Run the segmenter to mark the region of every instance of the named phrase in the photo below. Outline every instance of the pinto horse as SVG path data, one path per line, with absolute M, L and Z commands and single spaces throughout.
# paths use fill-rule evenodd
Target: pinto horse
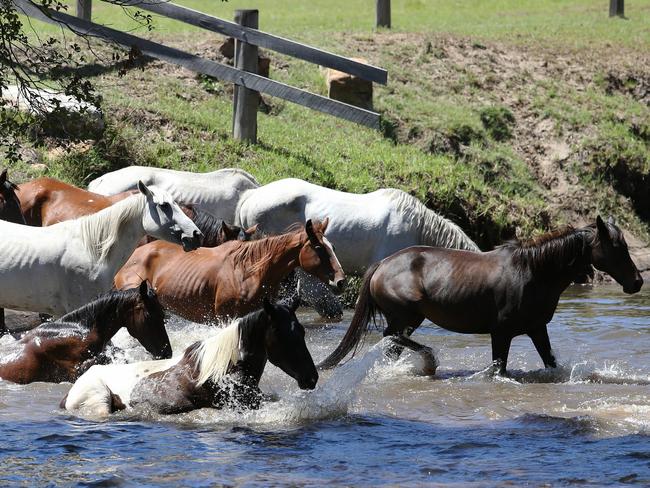
M 153 284 L 164 306 L 184 318 L 197 322 L 211 321 L 222 318 L 241 316 L 261 306 L 263 297 L 274 293 L 282 280 L 294 269 L 299 267 L 322 281 L 339 290 L 343 288 L 345 276 L 331 245 L 323 234 L 327 228 L 329 220 L 325 219 L 322 223 L 309 221 L 304 225 L 297 224 L 296 229 L 282 235 L 264 238 L 252 242 L 231 241 L 215 248 L 200 248 L 192 253 L 183 253 L 178 246 L 162 242 L 154 242 L 138 248 L 115 278 L 115 287 L 120 288 L 131 287 L 142 279 L 147 279 Z
M 259 385 L 267 360 L 295 379 L 301 389 L 314 389 L 318 380 L 318 374 L 304 339 L 305 331 L 294 313 L 299 301 L 290 305 L 272 304 L 265 299 L 262 310 L 252 312 L 219 331 L 213 336 L 189 346 L 183 355 L 169 360 L 152 361 L 120 365 L 93 366 L 77 380 L 61 403 L 61 407 L 70 410 L 81 410 L 98 416 L 107 415 L 115 411 L 140 405 L 151 410 L 165 414 L 179 413 L 201 408 L 258 408 L 263 397 Z
M 112 288 L 114 276 L 131 255 L 140 239 L 149 234 L 182 245 L 184 250 L 189 251 L 199 247 L 201 232 L 180 209 L 168 194 L 160 190 L 151 190 L 141 183 L 139 192 L 97 213 L 92 215 L 42 228 L 0 222 L 0 307 L 39 312 L 59 316 L 79 307 Z
M 595 224 L 579 229 L 570 228 L 549 233 L 533 240 L 509 242 L 490 252 L 478 253 L 420 246 L 408 248 L 398 252 L 371 267 L 365 277 L 355 312 L 349 328 L 340 344 L 318 367 L 332 368 L 358 345 L 377 313 L 382 313 L 388 323 L 383 335 L 397 337 L 397 345 L 390 355 L 398 356 L 403 345 L 428 357 L 427 368 L 429 373 L 435 373 L 436 362 L 430 349 L 415 342 L 409 337 L 426 317 L 437 325 L 453 332 L 491 335 L 493 366 L 501 373 L 505 373 L 511 340 L 517 335 L 529 335 L 546 368 L 557 366 L 550 344 L 547 327 L 553 316 L 561 294 L 577 276 L 592 266 L 614 277 L 626 293 L 636 293 L 642 288 L 643 279 L 630 257 L 622 231 L 610 220 L 607 224 L 598 216 Z
M 235 222 L 235 211 L 241 195 L 244 191 L 259 187 L 259 183 L 248 172 L 234 168 L 228 168 L 205 173 L 199 173 L 141 166 L 131 166 L 105 174 L 94 180 L 87 186 L 90 191 L 106 195 L 113 195 L 136 188 L 138 181 L 168 191 L 178 202 L 191 202 L 198 208 L 208 212 L 217 218 L 229 222 Z
M 154 291 L 144 280 L 138 288 L 121 291 L 113 291 L 66 315 L 56 321 L 43 324 L 24 335 L 20 341 L 24 346 L 22 352 L 15 358 L 0 364 L 0 378 L 17 383 L 25 384 L 37 381 L 52 382 L 74 381 L 91 366 L 106 359 L 103 354 L 110 340 L 122 327 L 126 327 L 130 335 L 139 341 L 152 356 L 159 358 L 170 358 L 172 354 L 171 346 L 164 324 L 164 311 L 158 300 Z

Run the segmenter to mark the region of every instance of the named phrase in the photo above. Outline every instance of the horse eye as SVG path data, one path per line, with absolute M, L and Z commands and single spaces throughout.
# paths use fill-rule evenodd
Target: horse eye
M 167 210 L 172 207 L 171 206 L 168 202 L 162 202 L 164 203 L 160 204 L 160 208 L 164 210 Z

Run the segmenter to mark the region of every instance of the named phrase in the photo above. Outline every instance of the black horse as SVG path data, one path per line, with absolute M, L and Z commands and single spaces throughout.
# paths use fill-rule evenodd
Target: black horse
M 65 315 L 57 321 L 43 324 L 24 335 L 21 340 L 23 347 L 21 354 L 13 360 L 0 364 L 0 379 L 25 384 L 37 381 L 51 382 L 74 381 L 92 365 L 107 361 L 103 354 L 112 337 L 123 327 L 155 357 L 168 359 L 173 354 L 164 323 L 164 312 L 153 289 L 147 282 L 143 281 L 139 288 L 109 292 L 86 305 Z
M 378 311 L 386 317 L 387 325 L 383 335 L 395 337 L 395 345 L 389 353 L 397 357 L 404 346 L 422 354 L 427 364 L 426 372 L 434 374 L 437 364 L 430 348 L 418 344 L 409 337 L 425 318 L 446 329 L 459 333 L 490 334 L 492 341 L 492 357 L 498 372 L 505 373 L 511 340 L 516 336 L 526 334 L 531 338 L 546 367 L 556 367 L 556 360 L 551 349 L 547 327 L 553 316 L 561 294 L 575 278 L 592 266 L 609 274 L 630 294 L 638 292 L 642 287 L 643 279 L 630 257 L 622 231 L 610 220 L 607 224 L 598 216 L 595 224 L 579 229 L 570 228 L 549 233 L 533 240 L 511 242 L 485 253 L 418 246 L 402 250 L 374 265 L 366 274 L 356 309 L 350 326 L 340 344 L 318 367 L 327 368 L 335 366 L 352 350 L 356 348 Z
M 184 412 L 202 408 L 216 408 L 231 407 L 239 409 L 258 408 L 263 397 L 258 385 L 268 360 L 296 380 L 300 389 L 314 389 L 318 380 L 318 374 L 304 339 L 305 330 L 295 315 L 298 299 L 287 305 L 280 303 L 273 305 L 265 298 L 263 308 L 233 322 L 213 336 L 188 347 L 180 359 L 120 365 L 94 366 L 75 383 L 60 405 L 68 410 L 89 409 L 96 415 L 103 415 L 129 407 L 141 406 L 152 411 L 167 414 Z

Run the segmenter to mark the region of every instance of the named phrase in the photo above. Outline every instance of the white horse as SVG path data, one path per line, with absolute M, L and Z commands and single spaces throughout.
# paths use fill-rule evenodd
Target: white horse
M 283 179 L 245 192 L 240 199 L 235 222 L 245 226 L 259 224 L 259 229 L 265 233 L 279 233 L 294 222 L 329 217 L 330 222 L 325 235 L 336 247 L 337 256 L 346 273 L 363 274 L 370 265 L 404 248 L 416 245 L 422 245 L 479 251 L 478 246 L 454 223 L 429 209 L 416 198 L 398 189 L 382 189 L 366 194 L 353 194 L 326 188 L 297 179 Z
M 137 166 L 130 166 L 104 175 L 92 181 L 88 187 L 90 191 L 104 195 L 112 195 L 136 188 L 137 182 L 142 180 L 145 184 L 168 191 L 178 202 L 185 204 L 192 204 L 220 219 L 230 222 L 234 221 L 236 208 L 241 192 L 260 186 L 252 175 L 242 170 L 234 168 L 224 169 L 206 173 L 196 173 L 149 167 Z
M 0 307 L 59 315 L 80 307 L 100 294 L 112 289 L 114 276 L 131 255 L 140 239 L 147 235 L 182 245 L 186 252 L 199 247 L 201 234 L 198 228 L 181 210 L 168 193 L 160 190 L 151 190 L 139 182 L 139 192 L 95 214 L 46 227 L 33 227 L 0 221 Z

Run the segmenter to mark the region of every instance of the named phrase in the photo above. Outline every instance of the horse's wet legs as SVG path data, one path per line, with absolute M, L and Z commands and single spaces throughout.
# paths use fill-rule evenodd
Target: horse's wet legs
M 5 321 L 5 313 L 4 308 L 0 308 L 0 337 L 8 333 L 9 332 L 6 326 Z
M 438 364 L 431 348 L 418 343 L 406 336 L 402 335 L 403 336 L 392 336 L 393 342 L 398 345 L 405 347 L 421 355 L 424 362 L 423 374 L 431 376 L 435 375 Z
M 512 339 L 511 335 L 499 333 L 491 333 L 493 368 L 494 366 L 499 374 L 505 375 L 506 373 L 507 360 Z
M 424 317 L 413 317 L 405 321 L 403 317 L 398 321 L 386 316 L 388 324 L 383 334 L 385 338 L 389 336 L 393 338 L 392 344 L 386 349 L 386 356 L 393 360 L 398 359 L 405 347 L 421 355 L 424 361 L 424 374 L 429 375 L 434 375 L 438 364 L 431 348 L 418 343 L 409 338 L 410 336 L 421 323 Z
M 545 367 L 557 367 L 557 363 L 552 351 L 546 324 L 544 326 L 528 333 L 536 349 L 543 361 Z

